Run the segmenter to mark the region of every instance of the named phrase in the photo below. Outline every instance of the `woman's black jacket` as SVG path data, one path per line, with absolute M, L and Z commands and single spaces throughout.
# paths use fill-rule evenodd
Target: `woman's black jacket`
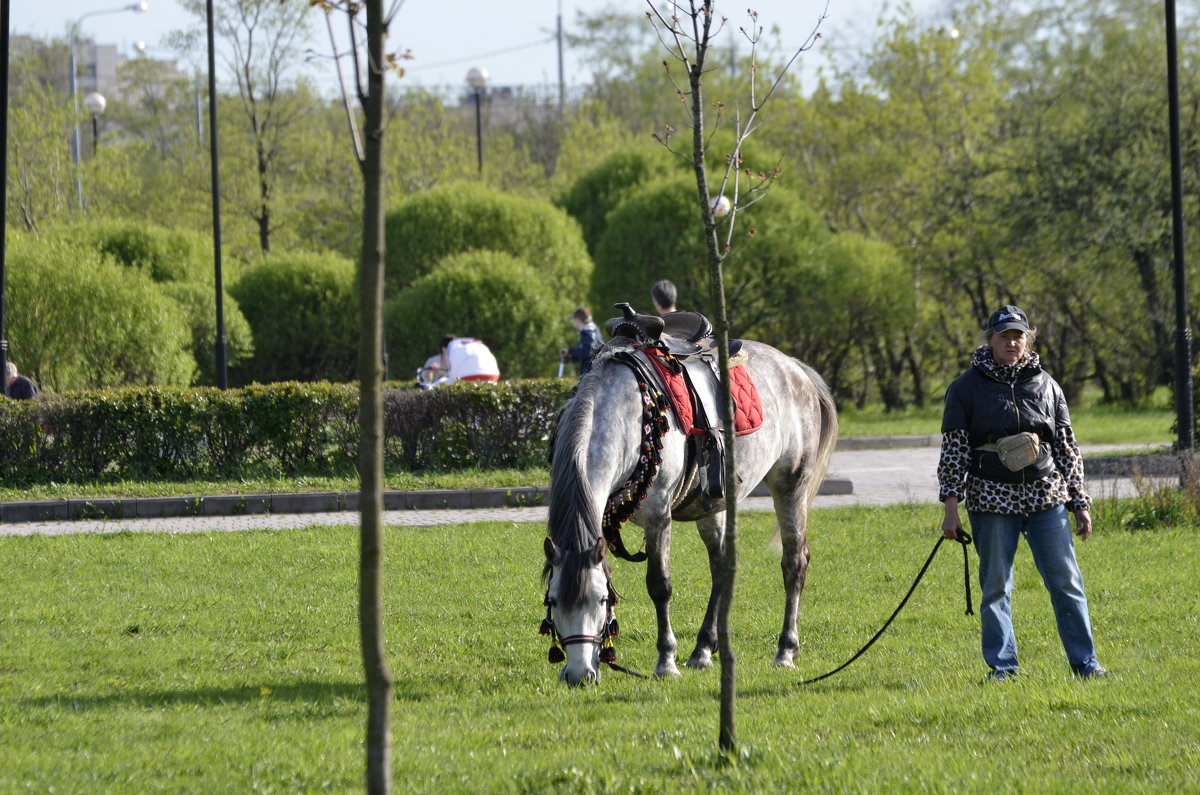
M 979 366 L 973 365 L 951 384 L 947 392 L 941 431 L 968 430 L 971 451 L 970 473 L 995 482 L 1008 483 L 1030 482 L 1048 476 L 1055 468 L 1051 449 L 1059 427 L 1071 425 L 1063 389 L 1036 362 L 1023 366 L 1012 384 Z M 1020 471 L 1012 472 L 1001 463 L 995 451 L 980 451 L 977 447 L 1023 431 L 1036 432 L 1040 441 L 1039 454 L 1034 463 Z

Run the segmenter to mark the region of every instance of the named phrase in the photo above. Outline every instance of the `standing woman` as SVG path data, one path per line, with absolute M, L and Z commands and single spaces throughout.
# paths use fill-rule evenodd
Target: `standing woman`
M 942 426 L 942 446 L 937 472 L 944 509 L 943 536 L 953 539 L 962 528 L 958 504 L 965 503 L 978 554 L 981 595 L 982 652 L 992 680 L 1005 680 L 1018 674 L 1018 659 L 1011 612 L 1014 554 L 1023 534 L 1051 599 L 1060 638 L 1074 674 L 1081 677 L 1107 676 L 1096 657 L 1083 581 L 1075 555 L 1068 512 L 1075 514 L 1075 533 L 1085 540 L 1093 532 L 1081 456 L 1071 427 L 1067 404 L 1060 385 L 1041 368 L 1039 356 L 1030 350 L 1037 336 L 1021 309 L 1006 304 L 989 317 L 983 343 L 974 352 L 971 365 L 947 390 Z

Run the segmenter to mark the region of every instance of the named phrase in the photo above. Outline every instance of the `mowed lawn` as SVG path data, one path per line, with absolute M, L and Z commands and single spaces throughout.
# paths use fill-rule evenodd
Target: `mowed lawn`
M 1194 527 L 1132 533 L 1103 527 L 1079 548 L 1101 660 L 1118 675 L 1105 681 L 1075 681 L 1063 658 L 1046 596 L 1024 546 L 1018 559 L 1016 622 L 1025 676 L 1017 682 L 984 685 L 976 617 L 964 616 L 961 549 L 946 543 L 906 609 L 872 650 L 842 673 L 808 687 L 798 684 L 849 658 L 890 614 L 937 540 L 935 506 L 816 510 L 812 522 L 813 563 L 800 614 L 802 648 L 796 672 L 772 668 L 782 591 L 769 514 L 743 515 L 735 616 L 740 757 L 725 763 L 716 756 L 718 671 L 685 671 L 679 680 L 639 680 L 609 672 L 596 688 L 569 690 L 557 682 L 542 635 L 541 525 L 497 523 L 386 531 L 388 649 L 396 680 L 393 726 L 394 788 L 401 792 L 684 792 L 717 787 L 728 791 L 1089 792 L 1200 792 L 1200 633 L 1196 579 L 1200 535 Z M 273 532 L 0 538 L 0 792 L 292 792 L 361 790 L 365 712 L 356 620 L 357 531 L 346 527 Z M 654 667 L 654 624 L 641 565 L 617 561 L 613 580 L 623 595 L 619 663 L 644 672 Z M 707 593 L 707 565 L 692 525 L 680 525 L 675 532 L 675 625 L 682 659 L 689 652 Z

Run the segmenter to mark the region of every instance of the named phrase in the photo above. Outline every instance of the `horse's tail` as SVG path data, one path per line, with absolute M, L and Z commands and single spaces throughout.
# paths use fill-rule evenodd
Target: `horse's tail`
M 806 486 L 805 505 L 811 505 L 821 485 L 836 446 L 838 434 L 838 419 L 836 405 L 832 392 L 825 380 L 814 370 L 806 364 L 801 363 L 815 386 L 819 403 L 821 423 L 817 455 L 812 477 Z

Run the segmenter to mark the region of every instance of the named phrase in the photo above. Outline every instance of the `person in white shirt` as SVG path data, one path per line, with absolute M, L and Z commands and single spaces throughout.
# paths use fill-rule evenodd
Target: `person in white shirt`
M 461 380 L 465 381 L 492 382 L 498 381 L 500 374 L 495 356 L 482 341 L 473 338 L 448 335 L 442 339 L 441 350 L 441 358 L 446 374 L 443 378 L 439 379 L 439 383 L 450 383 Z

